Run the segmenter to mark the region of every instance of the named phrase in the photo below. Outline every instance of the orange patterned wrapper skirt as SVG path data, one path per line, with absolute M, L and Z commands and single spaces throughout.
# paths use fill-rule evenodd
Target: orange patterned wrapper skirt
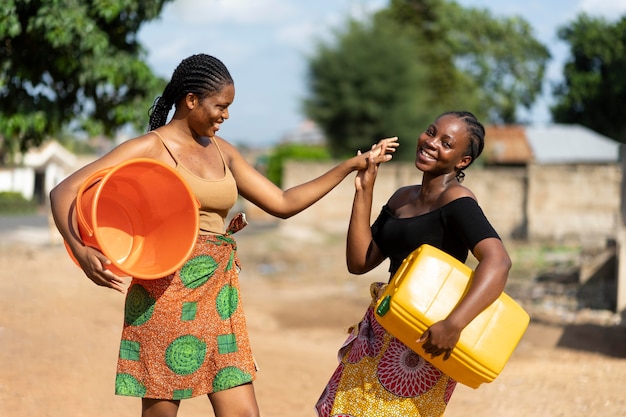
M 381 283 L 372 283 L 371 288 L 372 301 L 362 321 L 351 329 L 350 335 L 339 351 L 339 364 L 316 405 L 318 417 L 441 417 L 456 385 L 455 381 L 418 355 L 408 347 L 383 329 L 374 317 L 374 308 L 379 295 L 383 293 L 385 284 Z
M 229 233 L 224 235 L 203 235 L 199 236 L 193 253 L 182 267 L 172 275 L 156 280 L 143 280 L 133 279 L 127 293 L 124 316 L 124 324 L 118 362 L 115 389 L 117 395 L 133 396 L 147 398 L 177 400 L 229 389 L 253 381 L 256 375 L 256 369 L 249 342 L 238 280 L 239 263 L 236 252 L 236 243 Z

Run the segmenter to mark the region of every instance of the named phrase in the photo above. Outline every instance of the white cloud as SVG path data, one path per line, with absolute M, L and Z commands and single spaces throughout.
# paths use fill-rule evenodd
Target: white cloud
M 300 52 L 310 52 L 311 47 L 318 41 L 331 41 L 334 37 L 334 31 L 343 27 L 348 18 L 362 20 L 388 5 L 386 0 L 366 0 L 358 1 L 350 0 L 346 1 L 328 0 L 339 3 L 333 8 L 324 5 L 324 1 L 315 5 L 318 7 L 308 7 L 302 6 L 299 11 L 299 15 L 276 30 L 276 38 L 280 43 L 293 46 Z
M 308 50 L 319 30 L 318 24 L 308 21 L 287 25 L 277 29 L 276 36 L 276 40 L 282 44 L 289 45 L 298 50 Z
M 295 12 L 295 7 L 294 3 L 287 0 L 207 0 L 203 1 L 191 0 L 178 0 L 173 3 L 173 11 L 178 14 L 183 21 L 191 23 L 206 23 L 207 25 L 223 23 L 240 24 L 264 24 L 281 22 L 292 17 Z
M 578 11 L 583 11 L 593 16 L 601 16 L 609 20 L 614 20 L 618 19 L 626 13 L 626 2 L 623 0 L 582 0 L 579 4 Z

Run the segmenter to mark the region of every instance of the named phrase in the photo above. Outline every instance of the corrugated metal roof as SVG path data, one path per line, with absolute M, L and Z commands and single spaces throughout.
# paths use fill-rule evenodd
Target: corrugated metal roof
M 525 164 L 533 160 L 533 154 L 526 137 L 524 126 L 514 125 L 492 125 L 484 127 L 486 131 L 485 148 L 482 154 L 487 163 L 504 164 Z
M 619 142 L 613 140 L 581 125 L 559 124 L 550 124 L 545 126 L 534 125 L 525 127 L 526 136 L 534 155 L 534 163 L 580 163 L 619 162 Z
M 541 164 L 560 163 L 611 163 L 619 161 L 619 153 L 620 143 L 581 125 L 569 124 L 525 125 L 496 125 L 486 126 L 486 133 L 485 148 L 481 157 L 488 163 L 501 164 L 524 164 L 532 162 Z

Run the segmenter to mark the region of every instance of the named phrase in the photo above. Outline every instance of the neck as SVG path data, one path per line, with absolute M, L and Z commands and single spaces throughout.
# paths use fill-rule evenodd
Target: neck
M 427 201 L 435 199 L 441 195 L 450 185 L 456 183 L 456 174 L 453 172 L 442 175 L 432 176 L 425 174 L 423 178 L 420 193 L 420 200 Z

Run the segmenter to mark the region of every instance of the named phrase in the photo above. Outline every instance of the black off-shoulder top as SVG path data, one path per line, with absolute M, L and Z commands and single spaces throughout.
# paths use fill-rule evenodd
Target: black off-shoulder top
M 468 250 L 472 250 L 477 243 L 486 238 L 494 237 L 501 239 L 486 217 L 477 202 L 472 197 L 460 197 L 433 211 L 417 216 L 409 218 L 401 218 L 395 217 L 387 205 L 383 206 L 381 212 L 371 228 L 374 240 L 385 256 L 390 259 L 389 271 L 392 277 L 408 254 L 423 244 L 429 244 L 442 250 L 463 262 L 467 260 Z

